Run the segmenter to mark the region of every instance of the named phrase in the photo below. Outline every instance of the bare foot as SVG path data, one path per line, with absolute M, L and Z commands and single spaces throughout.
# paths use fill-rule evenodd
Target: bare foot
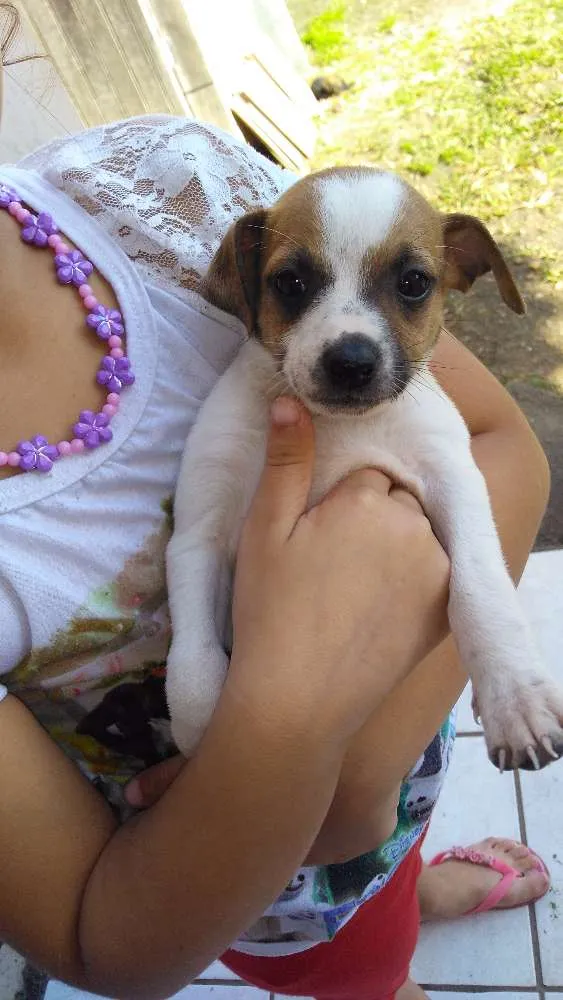
M 435 867 L 423 866 L 417 885 L 422 921 L 458 918 L 480 904 L 501 878 L 500 874 L 487 867 L 466 861 L 449 860 Z M 488 838 L 471 846 L 471 849 L 493 856 L 519 871 L 522 877 L 516 878 L 506 895 L 494 909 L 500 909 L 527 904 L 541 897 L 548 890 L 549 877 L 533 867 L 537 861 L 526 846 L 507 839 L 497 838 Z
M 395 995 L 395 1000 L 429 1000 L 428 995 L 415 983 L 409 978 L 398 990 Z

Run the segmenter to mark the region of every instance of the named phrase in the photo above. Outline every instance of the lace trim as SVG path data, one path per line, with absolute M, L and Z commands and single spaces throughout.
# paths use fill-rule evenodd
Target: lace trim
M 149 281 L 195 291 L 227 228 L 237 217 L 257 207 L 272 204 L 297 178 L 276 166 L 248 146 L 216 128 L 200 122 L 165 116 L 148 116 L 93 128 L 75 137 L 58 140 L 26 157 L 20 166 L 37 171 L 76 202 L 103 227 Z

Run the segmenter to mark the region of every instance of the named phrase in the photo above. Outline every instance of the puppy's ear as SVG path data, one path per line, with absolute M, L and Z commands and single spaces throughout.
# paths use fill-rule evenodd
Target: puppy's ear
M 267 215 L 267 211 L 261 209 L 242 216 L 227 232 L 218 250 L 212 260 L 208 271 L 202 283 L 201 292 L 208 301 L 229 313 L 236 315 L 244 324 L 250 334 L 259 335 L 258 322 L 258 308 L 260 295 L 261 273 L 261 263 L 265 237 L 264 229 Z
M 472 285 L 476 278 L 492 270 L 502 299 L 516 314 L 524 314 L 525 305 L 499 248 L 487 229 L 476 217 L 460 214 L 453 214 L 445 217 L 443 230 L 444 236 L 446 266 L 444 279 L 446 287 L 466 292 Z

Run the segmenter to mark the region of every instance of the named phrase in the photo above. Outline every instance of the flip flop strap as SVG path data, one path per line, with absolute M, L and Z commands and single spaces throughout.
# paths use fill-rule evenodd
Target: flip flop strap
M 464 861 L 490 868 L 502 876 L 500 880 L 491 890 L 479 905 L 466 912 L 466 916 L 488 911 L 494 908 L 508 893 L 514 881 L 519 876 L 519 872 L 499 859 L 468 848 L 454 847 L 439 854 L 429 862 L 430 868 L 449 860 Z

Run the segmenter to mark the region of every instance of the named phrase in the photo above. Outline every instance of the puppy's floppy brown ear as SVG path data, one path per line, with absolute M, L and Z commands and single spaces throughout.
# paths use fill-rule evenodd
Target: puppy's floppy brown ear
M 460 214 L 453 214 L 445 217 L 444 226 L 444 237 L 446 266 L 444 279 L 446 287 L 466 292 L 478 277 L 492 270 L 502 299 L 516 314 L 524 314 L 525 305 L 499 248 L 487 229 L 476 217 Z
M 202 283 L 201 292 L 208 301 L 229 313 L 236 315 L 244 324 L 250 334 L 258 335 L 258 308 L 260 296 L 261 276 L 261 262 L 265 236 L 264 230 L 267 214 L 266 210 L 261 209 L 242 216 L 228 230 L 218 250 L 212 260 L 208 271 Z

